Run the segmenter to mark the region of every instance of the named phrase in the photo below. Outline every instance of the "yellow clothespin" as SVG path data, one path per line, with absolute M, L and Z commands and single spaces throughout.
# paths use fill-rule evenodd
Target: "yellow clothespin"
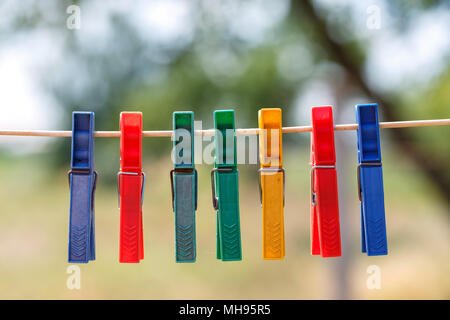
M 282 114 L 281 109 L 277 108 L 260 109 L 258 115 L 259 125 L 259 129 L 262 129 L 259 135 L 260 165 L 258 172 L 258 176 L 263 217 L 263 258 L 267 260 L 280 260 L 284 258 L 285 254 L 284 225 L 284 206 L 285 172 L 282 166 Z

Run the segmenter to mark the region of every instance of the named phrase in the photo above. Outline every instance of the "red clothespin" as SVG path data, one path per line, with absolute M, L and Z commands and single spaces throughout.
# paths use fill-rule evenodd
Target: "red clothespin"
M 120 116 L 120 128 L 121 132 L 120 147 L 120 172 L 118 173 L 119 195 L 120 221 L 120 263 L 137 263 L 144 258 L 143 245 L 142 206 L 145 183 L 145 175 L 142 169 L 142 113 L 138 112 L 123 112 Z
M 324 257 L 334 257 L 341 256 L 341 247 L 337 183 L 336 162 L 334 136 L 333 114 L 331 106 L 312 107 L 311 160 L 311 226 L 311 232 L 312 254 Z

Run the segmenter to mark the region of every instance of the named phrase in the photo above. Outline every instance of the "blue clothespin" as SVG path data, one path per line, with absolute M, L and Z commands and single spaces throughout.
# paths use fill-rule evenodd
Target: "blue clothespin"
M 358 158 L 358 167 L 357 171 L 359 196 L 361 213 L 361 230 L 362 252 L 367 252 L 368 256 L 381 255 L 387 255 L 388 251 L 387 246 L 385 214 L 382 166 L 379 130 L 378 109 L 377 104 L 356 105 L 356 120 L 358 125 L 357 136 Z
M 73 112 L 72 121 L 72 146 L 71 169 L 68 174 L 70 187 L 70 211 L 69 234 L 68 262 L 72 263 L 86 263 L 91 260 L 95 260 L 95 238 L 94 215 L 94 198 L 97 180 L 97 173 L 94 169 L 94 130 L 95 114 L 92 112 Z

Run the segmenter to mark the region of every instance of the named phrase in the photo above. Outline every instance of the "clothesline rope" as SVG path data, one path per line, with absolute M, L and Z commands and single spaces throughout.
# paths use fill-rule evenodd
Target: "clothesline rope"
M 380 128 L 401 128 L 418 127 L 437 126 L 450 125 L 450 119 L 436 119 L 432 120 L 401 121 L 389 122 L 380 122 Z M 11 136 L 54 137 L 72 137 L 72 131 L 32 130 L 0 130 L 0 136 Z M 159 131 L 143 131 L 143 137 L 171 137 L 173 134 L 173 130 L 163 130 Z M 282 127 L 282 134 L 290 133 L 311 132 L 312 126 L 295 126 L 293 127 Z M 95 131 L 95 137 L 101 138 L 112 137 L 120 137 L 120 131 Z M 241 129 L 236 129 L 236 135 L 254 135 L 259 134 L 260 129 L 256 128 L 245 128 Z M 341 124 L 334 127 L 335 131 L 358 130 L 358 124 Z M 199 130 L 195 131 L 195 135 L 213 136 L 215 132 L 213 128 L 206 130 Z

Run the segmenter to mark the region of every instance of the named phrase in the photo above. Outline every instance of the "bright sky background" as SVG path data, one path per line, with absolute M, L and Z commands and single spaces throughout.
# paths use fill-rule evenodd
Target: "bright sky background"
M 33 74 L 34 56 L 19 46 L 11 46 L 0 51 L 0 102 L 2 100 L 0 122 L 0 128 L 13 130 L 44 129 L 56 129 L 59 121 L 58 107 L 50 96 L 46 95 L 34 78 Z M 45 141 L 41 139 L 34 139 L 15 137 L 0 137 L 0 145 L 4 145 L 8 147 L 13 151 L 17 151 L 17 145 L 20 145 L 20 149 L 25 149 L 29 151 L 39 150 Z

